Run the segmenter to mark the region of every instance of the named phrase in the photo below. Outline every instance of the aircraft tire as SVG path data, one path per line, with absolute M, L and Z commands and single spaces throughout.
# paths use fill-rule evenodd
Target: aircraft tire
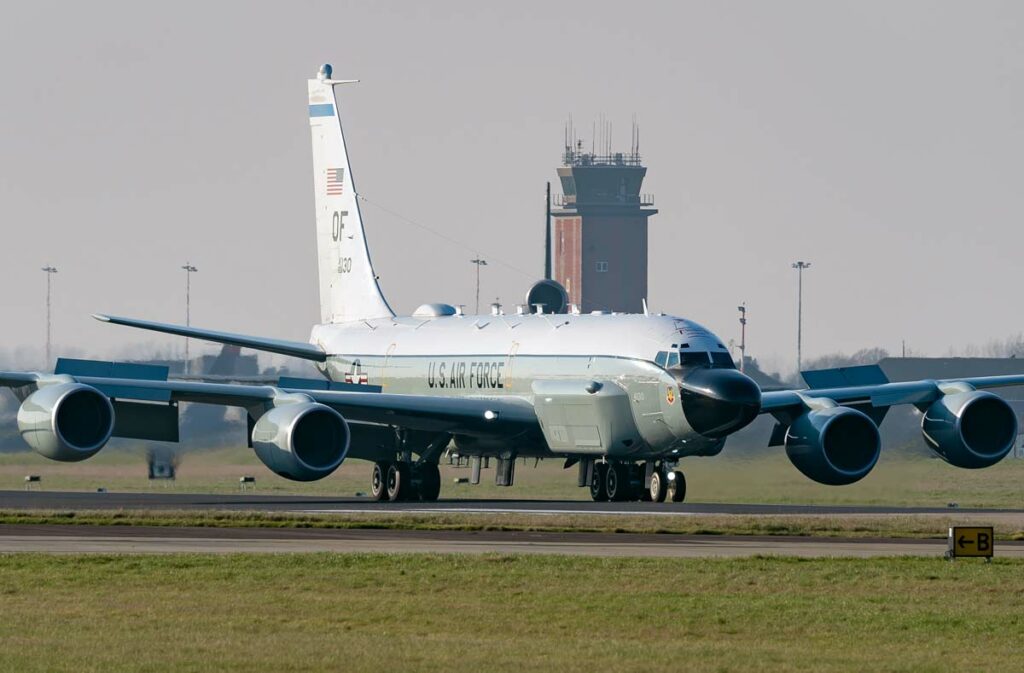
M 652 475 L 649 489 L 647 489 L 647 494 L 650 500 L 656 502 L 660 503 L 665 501 L 667 494 L 667 488 L 665 476 L 659 470 L 655 470 Z
M 387 488 L 387 476 L 390 463 L 387 461 L 378 461 L 374 463 L 371 478 L 371 497 L 377 501 L 383 501 L 388 499 Z
M 418 492 L 419 500 L 427 502 L 435 502 L 438 498 L 441 487 L 441 478 L 438 464 L 434 463 L 427 463 L 419 467 L 420 477 Z
M 686 494 L 686 483 L 684 475 L 681 471 L 673 471 L 674 478 L 669 480 L 668 489 L 668 495 L 672 502 L 683 502 Z
M 630 465 L 625 463 L 614 463 L 607 468 L 606 477 L 606 489 L 608 500 L 619 502 L 629 500 L 631 488 L 630 479 Z
M 386 483 L 387 499 L 392 502 L 396 502 L 408 499 L 408 494 L 412 487 L 411 480 L 411 474 L 409 464 L 402 462 L 395 462 L 389 464 Z
M 606 489 L 606 474 L 609 467 L 607 463 L 594 462 L 590 487 L 590 491 L 593 501 L 598 502 L 603 502 L 608 500 L 608 493 Z

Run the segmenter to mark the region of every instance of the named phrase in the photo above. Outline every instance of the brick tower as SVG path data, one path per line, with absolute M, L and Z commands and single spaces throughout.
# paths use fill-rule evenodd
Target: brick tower
M 647 296 L 648 218 L 656 213 L 651 195 L 639 192 L 647 170 L 640 162 L 637 131 L 634 126 L 633 148 L 629 154 L 585 152 L 580 141 L 567 141 L 562 166 L 557 169 L 563 193 L 555 197 L 553 242 L 554 279 L 564 286 L 571 302 L 585 312 L 598 310 L 635 313 L 642 312 L 642 302 Z

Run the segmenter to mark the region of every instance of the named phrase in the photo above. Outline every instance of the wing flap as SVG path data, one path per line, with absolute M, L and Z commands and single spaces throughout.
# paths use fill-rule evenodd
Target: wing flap
M 58 358 L 54 374 L 66 374 L 75 377 L 87 376 L 98 379 L 105 378 L 138 381 L 167 381 L 169 368 L 165 366 L 66 358 Z M 153 402 L 170 402 L 170 392 L 162 389 L 143 388 L 130 384 L 116 385 L 96 384 L 95 387 L 109 397 L 117 399 L 125 398 Z

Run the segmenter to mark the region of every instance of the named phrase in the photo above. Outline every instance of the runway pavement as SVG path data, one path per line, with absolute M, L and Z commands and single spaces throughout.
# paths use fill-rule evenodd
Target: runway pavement
M 740 557 L 756 555 L 819 557 L 942 556 L 947 544 L 942 540 L 924 540 L 739 536 L 661 535 L 594 533 L 494 532 L 366 530 L 298 529 L 131 527 L 114 526 L 0 525 L 0 553 L 26 552 L 61 553 L 217 553 L 375 552 L 394 553 L 511 553 L 556 554 L 607 557 Z M 999 557 L 1024 558 L 1024 543 L 1001 542 L 996 547 Z
M 192 494 L 163 492 L 141 493 L 53 492 L 45 491 L 0 491 L 0 509 L 37 509 L 70 511 L 113 509 L 157 510 L 217 510 L 310 513 L 361 513 L 366 512 L 459 513 L 591 514 L 623 515 L 640 514 L 679 515 L 713 514 L 767 515 L 854 515 L 965 514 L 1024 514 L 1022 509 L 984 509 L 937 507 L 932 508 L 914 507 L 730 504 L 704 503 L 598 503 L 586 501 L 540 500 L 442 500 L 432 503 L 379 503 L 366 498 L 245 494 L 231 495 Z

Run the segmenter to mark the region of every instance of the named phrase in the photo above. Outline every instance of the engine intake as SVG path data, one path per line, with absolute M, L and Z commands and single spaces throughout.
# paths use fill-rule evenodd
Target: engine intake
M 50 459 L 65 462 L 75 462 L 87 459 L 103 448 L 112 435 L 114 424 L 114 409 L 108 397 L 93 387 L 77 383 L 63 383 L 42 387 L 24 400 L 17 414 L 17 422 L 20 433 L 25 442 L 37 452 Z
M 922 433 L 927 444 L 945 461 L 957 467 L 975 469 L 988 467 L 1000 461 L 1012 448 L 1018 432 L 1018 419 L 1012 407 L 1003 399 L 987 391 L 966 391 L 946 395 L 932 404 L 922 418 Z
M 322 404 L 309 402 L 289 404 L 272 409 L 259 418 L 254 427 L 252 435 L 253 447 L 258 457 L 270 470 L 283 477 L 297 481 L 315 481 L 330 475 L 341 465 L 347 454 L 350 441 L 350 429 L 344 418 L 336 411 Z
M 875 423 L 863 413 L 852 408 L 838 406 L 811 411 L 799 417 L 788 429 L 785 442 L 786 452 L 793 465 L 808 478 L 820 483 L 830 485 L 844 485 L 853 483 L 865 477 L 875 465 L 880 454 L 881 444 L 879 431 Z

